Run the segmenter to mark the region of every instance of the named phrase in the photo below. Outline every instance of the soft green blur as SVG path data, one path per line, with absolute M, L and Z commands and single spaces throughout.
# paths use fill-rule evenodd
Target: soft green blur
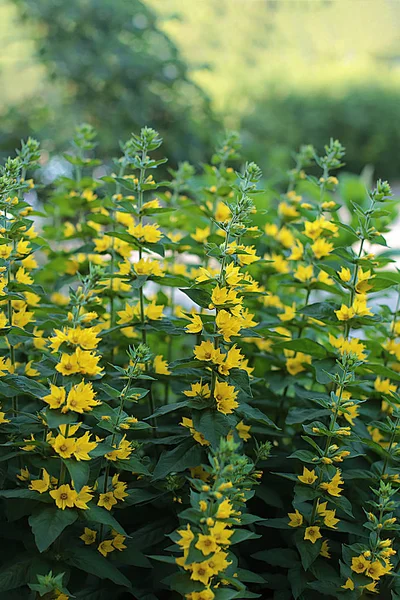
M 397 150 L 400 140 L 400 2 L 393 0 L 185 0 L 152 0 L 123 2 L 103 0 L 124 16 L 123 23 L 144 9 L 154 16 L 154 27 L 165 34 L 176 54 L 177 74 L 173 85 L 164 81 L 162 60 L 158 64 L 148 47 L 125 56 L 127 70 L 141 62 L 137 74 L 146 84 L 135 86 L 135 78 L 125 79 L 123 69 L 112 71 L 109 66 L 113 39 L 103 40 L 108 50 L 91 52 L 88 46 L 82 45 L 82 59 L 88 58 L 88 66 L 98 55 L 98 64 L 92 66 L 101 75 L 104 61 L 104 77 L 117 76 L 114 86 L 121 86 L 121 96 L 111 93 L 113 110 L 134 113 L 133 119 L 114 120 L 112 131 L 103 141 L 109 151 L 113 145 L 110 137 L 130 135 L 124 127 L 143 125 L 142 119 L 163 121 L 164 110 L 168 113 L 166 130 L 176 132 L 172 156 L 179 161 L 181 144 L 196 149 L 190 157 L 196 162 L 202 160 L 214 140 L 216 131 L 226 128 L 240 128 L 248 155 L 260 161 L 269 174 L 290 161 L 290 150 L 302 143 L 313 143 L 319 147 L 331 137 L 339 137 L 348 150 L 347 163 L 349 169 L 359 173 L 367 163 L 372 165 L 379 176 L 396 177 L 398 169 Z M 24 126 L 45 132 L 44 137 L 57 133 L 62 142 L 72 124 L 82 117 L 100 126 L 104 110 L 103 126 L 107 127 L 109 102 L 101 103 L 73 68 L 63 69 L 65 60 L 83 41 L 83 26 L 73 27 L 73 21 L 90 17 L 92 30 L 88 42 L 100 44 L 103 24 L 88 9 L 95 0 L 72 0 L 67 4 L 58 0 L 4 0 L 0 10 L 0 37 L 7 50 L 0 58 L 0 112 L 7 115 L 0 138 L 3 148 L 11 143 L 16 127 L 19 135 Z M 53 38 L 48 45 L 45 39 L 61 32 L 52 26 L 52 10 L 62 28 L 64 19 L 70 33 L 62 39 L 66 49 L 63 54 Z M 121 54 L 121 31 L 115 30 L 116 58 Z M 43 46 L 47 47 L 46 61 L 36 54 Z M 60 110 L 63 115 L 64 127 L 55 127 Z M 180 85 L 186 78 L 198 86 Z M 94 42 L 93 32 L 98 27 L 99 39 Z M 37 8 L 46 5 L 46 15 Z M 145 94 L 146 87 L 153 89 L 151 94 Z M 42 99 L 36 107 L 35 98 Z

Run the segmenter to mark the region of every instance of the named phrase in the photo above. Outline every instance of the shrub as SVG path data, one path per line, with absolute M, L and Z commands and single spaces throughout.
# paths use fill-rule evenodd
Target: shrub
M 152 159 L 163 143 L 158 133 L 146 127 L 123 144 L 112 173 L 95 156 L 95 131 L 88 125 L 78 127 L 68 159 L 72 174 L 57 176 L 52 182 L 36 141 L 30 138 L 1 168 L 1 344 L 0 373 L 2 565 L 0 587 L 3 599 L 27 598 L 100 600 L 112 598 L 222 600 L 238 598 L 358 598 L 372 591 L 394 599 L 400 594 L 397 569 L 398 462 L 400 342 L 398 287 L 400 280 L 384 238 L 394 209 L 389 184 L 379 180 L 371 190 L 340 185 L 335 172 L 343 165 L 344 147 L 333 139 L 320 154 L 312 146 L 302 146 L 287 177 L 287 191 L 260 191 L 262 173 L 253 162 L 234 172 L 241 148 L 236 134 L 228 135 L 199 175 L 188 162 L 169 170 L 169 181 L 159 181 L 155 174 L 165 159 Z M 345 210 L 341 190 L 358 190 Z M 317 177 L 307 174 L 311 168 L 320 170 Z
M 293 90 L 289 92 L 280 90 L 269 91 L 268 95 L 255 99 L 252 109 L 242 119 L 242 128 L 246 133 L 246 151 L 250 157 L 269 157 L 260 166 L 272 172 L 274 167 L 276 176 L 280 166 L 290 164 L 292 150 L 305 141 L 318 147 L 322 146 L 331 134 L 339 138 L 346 147 L 346 163 L 351 172 L 360 173 L 366 164 L 373 166 L 378 177 L 396 178 L 398 174 L 397 148 L 400 140 L 400 115 L 399 92 L 396 86 L 391 87 L 368 82 L 367 84 L 355 83 L 340 91 L 318 90 Z

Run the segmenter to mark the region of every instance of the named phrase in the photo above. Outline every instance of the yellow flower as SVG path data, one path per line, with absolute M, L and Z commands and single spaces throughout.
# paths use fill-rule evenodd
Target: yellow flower
M 264 228 L 265 234 L 272 237 L 276 237 L 276 236 L 278 232 L 278 227 L 276 224 L 270 223 L 266 223 Z
M 218 549 L 218 545 L 215 539 L 212 535 L 208 535 L 198 534 L 198 540 L 195 546 L 198 549 L 206 556 L 211 553 L 215 553 Z
M 15 275 L 15 278 L 17 282 L 23 284 L 30 285 L 34 282 L 33 281 L 32 277 L 27 273 L 23 267 L 20 267 L 17 271 Z
M 375 381 L 374 383 L 374 387 L 376 391 L 384 394 L 391 394 L 396 392 L 397 388 L 395 385 L 390 382 L 390 379 L 382 379 L 378 376 Z
M 295 513 L 288 513 L 289 521 L 289 526 L 294 527 L 300 527 L 303 523 L 303 517 L 300 512 L 299 512 L 296 508 Z
M 146 307 L 145 312 L 145 316 L 147 316 L 149 320 L 158 320 L 162 318 L 163 317 L 163 313 L 164 305 L 156 305 L 155 301 L 153 301 Z
M 206 563 L 211 570 L 213 575 L 216 575 L 221 572 L 226 570 L 230 563 L 226 560 L 227 556 L 227 552 L 219 551 L 207 559 Z
M 217 404 L 217 410 L 222 413 L 226 415 L 231 414 L 234 410 L 239 405 L 236 399 L 238 395 L 238 391 L 236 391 L 234 387 L 225 382 L 221 382 L 217 380 L 215 384 L 214 396 Z
M 93 544 L 96 540 L 97 533 L 95 530 L 91 530 L 91 529 L 86 527 L 84 528 L 84 532 L 80 537 L 80 539 L 84 541 L 85 545 L 89 545 Z
M 229 208 L 224 202 L 220 201 L 217 204 L 215 214 L 215 220 L 219 222 L 223 222 L 228 221 L 231 217 L 231 212 Z
M 233 508 L 231 503 L 229 499 L 225 499 L 219 504 L 216 515 L 215 514 L 216 519 L 229 519 L 233 512 Z
M 304 251 L 304 247 L 302 243 L 298 240 L 294 240 L 290 245 L 291 249 L 291 255 L 289 256 L 289 260 L 296 261 L 300 261 L 303 257 Z
M 310 526 L 305 529 L 304 538 L 304 540 L 308 540 L 312 543 L 314 544 L 318 539 L 322 537 L 321 533 L 320 532 L 320 528 L 316 526 Z
M 95 400 L 95 393 L 92 386 L 92 383 L 85 383 L 83 379 L 79 384 L 73 386 L 68 394 L 66 403 L 62 410 L 63 413 L 71 411 L 82 414 L 91 410 L 101 403 Z
M 106 508 L 109 512 L 116 503 L 117 505 L 117 501 L 112 491 L 108 491 L 110 492 L 102 493 L 100 494 L 98 502 L 97 505 Z
M 211 393 L 210 388 L 208 384 L 203 385 L 202 382 L 198 382 L 194 384 L 191 384 L 191 390 L 187 390 L 183 392 L 187 397 L 194 397 L 209 398 Z
M 352 308 L 353 308 L 354 314 L 354 315 L 359 316 L 370 316 L 373 314 L 367 305 L 367 301 L 361 298 L 357 297 L 354 300 Z
M 317 281 L 323 283 L 327 285 L 334 285 L 334 281 L 325 271 L 321 270 L 318 275 Z
M 288 357 L 286 360 L 286 367 L 288 372 L 293 376 L 294 376 L 301 372 L 305 370 L 304 364 L 311 364 L 312 360 L 311 356 L 301 352 L 297 352 L 294 357 Z
M 120 460 L 126 460 L 132 454 L 133 448 L 131 443 L 127 440 L 125 435 L 119 443 L 117 448 L 113 452 L 109 452 L 105 455 L 106 459 L 113 461 Z
M 371 274 L 371 270 L 363 271 L 364 270 L 360 267 L 357 274 L 357 282 L 355 288 L 356 294 L 364 294 L 370 290 L 373 286 L 368 281 L 376 276 Z
M 352 558 L 351 570 L 357 573 L 362 573 L 369 567 L 371 563 L 361 554 L 361 555 Z
M 191 324 L 186 326 L 185 328 L 188 333 L 197 333 L 201 332 L 203 327 L 203 323 L 201 318 L 199 314 L 194 314 L 189 317 Z
M 234 305 L 241 304 L 242 298 L 237 296 L 237 292 L 234 290 L 227 287 L 220 287 L 218 284 L 213 290 L 211 298 L 212 304 L 211 308 L 215 306 L 222 306 L 227 304 L 230 305 Z
M 283 273 L 281 274 L 288 273 L 289 271 L 289 265 L 288 261 L 284 259 L 284 257 L 275 253 L 272 253 L 270 260 L 271 260 L 271 266 L 279 273 Z M 268 259 L 268 256 L 265 256 L 266 259 Z
M 341 280 L 341 281 L 346 282 L 346 283 L 350 281 L 351 277 L 351 273 L 350 269 L 344 267 L 343 266 L 341 270 L 338 274 Z
M 347 579 L 344 585 L 341 586 L 341 588 L 346 589 L 354 590 L 355 588 L 354 582 L 350 579 L 352 578 L 347 578 Z
M 339 486 L 344 483 L 341 477 L 341 473 L 338 468 L 335 475 L 330 482 L 325 482 L 320 484 L 321 489 L 325 490 L 329 494 L 336 497 L 340 496 L 340 495 L 343 490 Z
M 165 273 L 161 267 L 158 261 L 143 258 L 133 265 L 136 275 L 153 275 L 159 277 L 164 277 Z M 129 260 L 128 265 L 130 266 Z
M 341 309 L 337 310 L 334 311 L 338 320 L 342 321 L 346 321 L 352 319 L 355 315 L 354 309 L 351 307 L 347 307 L 346 305 L 342 304 Z
M 71 488 L 69 484 L 63 484 L 58 488 L 54 490 L 50 491 L 50 495 L 55 501 L 57 507 L 63 510 L 68 507 L 68 508 L 72 508 L 77 497 L 77 492 Z
M 12 324 L 15 326 L 23 328 L 29 323 L 33 320 L 34 314 L 34 313 L 27 310 L 27 305 L 26 305 L 20 309 L 22 310 L 15 311 L 13 312 L 12 319 Z
M 48 490 L 50 486 L 50 477 L 46 469 L 43 469 L 42 474 L 42 479 L 32 480 L 29 486 L 29 489 L 35 491 L 39 492 L 41 494 L 48 491 Z
M 203 446 L 209 446 L 210 442 L 206 439 L 203 433 L 199 432 L 193 427 L 193 423 L 192 419 L 187 418 L 183 416 L 181 424 L 184 427 L 189 429 L 191 434 L 195 440 Z
M 230 530 L 228 524 L 220 522 L 216 522 L 210 530 L 210 533 L 214 538 L 217 544 L 221 546 L 231 545 L 230 539 L 234 533 L 234 530 Z
M 75 459 L 79 461 L 82 460 L 90 460 L 91 458 L 88 453 L 95 449 L 97 447 L 97 443 L 90 440 L 90 433 L 86 432 L 84 435 L 78 438 L 72 438 L 75 439 L 75 446 L 73 452 Z
M 240 438 L 244 440 L 245 442 L 249 440 L 251 437 L 250 433 L 251 426 L 249 425 L 245 425 L 243 421 L 241 421 L 236 425 L 236 429 Z
M 305 467 L 303 467 L 303 473 L 302 475 L 297 477 L 302 483 L 310 485 L 314 483 L 318 478 L 316 474 L 315 475 L 315 470 L 309 470 Z
M 159 229 L 159 225 L 151 225 L 149 224 L 143 225 L 139 223 L 138 225 L 128 227 L 128 232 L 135 237 L 141 242 L 156 243 L 161 239 L 162 233 Z
M 345 352 L 350 353 L 350 352 L 355 354 L 359 360 L 365 360 L 366 356 L 364 352 L 366 346 L 360 342 L 358 338 L 353 338 L 345 340 L 343 336 L 336 337 L 329 333 L 329 341 L 332 346 L 339 349 L 342 356 Z
M 104 237 L 94 239 L 93 241 L 95 245 L 95 251 L 99 253 L 101 253 L 105 252 L 109 249 L 112 244 L 112 238 L 109 236 L 102 236 Z
M 68 355 L 70 354 L 63 353 L 60 361 L 55 367 L 58 372 L 65 376 L 75 374 L 79 372 L 79 366 L 76 354 Z
M 193 563 L 192 570 L 190 578 L 195 581 L 199 581 L 205 585 L 208 585 L 210 579 L 213 575 L 213 572 L 206 561 L 199 563 Z
M 12 251 L 12 245 L 2 244 L 0 246 L 0 259 L 2 259 L 7 260 L 9 257 Z
M 322 233 L 323 229 L 321 225 L 320 220 L 317 219 L 316 221 L 312 222 L 306 221 L 304 224 L 304 233 L 305 235 L 313 240 L 317 240 Z
M 304 283 L 308 281 L 310 281 L 313 276 L 313 266 L 311 265 L 305 266 L 301 265 L 300 264 L 296 270 L 295 269 L 294 276 L 295 278 Z
M 113 545 L 112 540 L 105 540 L 100 543 L 98 547 L 98 551 L 105 557 L 107 557 L 107 553 L 108 554 L 115 550 L 115 548 Z
M 206 226 L 206 227 L 202 229 L 200 228 L 196 228 L 195 233 L 190 236 L 196 241 L 200 243 L 204 243 L 208 240 L 207 239 L 210 234 L 210 227 Z
M 215 321 L 218 329 L 218 333 L 222 335 L 225 342 L 230 342 L 232 336 L 237 336 L 242 328 L 242 324 L 241 319 L 236 316 L 231 315 L 228 311 L 224 310 L 220 310 L 218 313 Z
M 219 354 L 218 350 L 216 349 L 211 341 L 207 340 L 208 341 L 202 341 L 200 345 L 194 347 L 194 355 L 196 359 L 200 361 L 204 361 L 209 362 L 207 361 L 215 362 L 215 360 Z
M 224 277 L 226 284 L 233 287 L 236 286 L 244 279 L 245 275 L 240 272 L 240 267 L 236 267 L 232 261 L 227 266 L 225 270 Z
M 126 538 L 121 534 L 116 533 L 113 538 L 112 543 L 115 548 L 120 551 L 122 551 L 128 547 L 124 544 L 124 542 Z
M 132 306 L 127 303 L 125 305 L 125 309 L 116 313 L 120 318 L 117 324 L 124 324 L 129 323 L 140 318 L 140 310 L 139 303 L 133 306 Z
M 329 546 L 327 540 L 323 540 L 321 548 L 320 553 L 321 556 L 329 559 L 331 556 L 329 552 Z
M 365 572 L 366 575 L 374 580 L 379 580 L 383 575 L 387 573 L 390 568 L 388 569 L 387 567 L 383 566 L 381 562 L 377 560 L 370 563 Z
M 327 510 L 323 512 L 324 520 L 324 524 L 328 527 L 330 527 L 336 529 L 336 524 L 339 523 L 339 518 L 338 520 L 335 516 L 336 512 L 335 510 Z
M 176 542 L 182 549 L 186 550 L 189 549 L 190 545 L 194 538 L 195 537 L 193 533 L 189 524 L 188 523 L 186 529 L 177 530 L 177 533 L 182 537 Z
M 16 476 L 19 480 L 24 481 L 29 481 L 30 477 L 30 474 L 28 468 L 25 467 L 20 469 L 20 474 L 17 474 Z M 44 469 L 43 472 L 44 474 Z
M 71 437 L 72 438 L 67 438 L 60 434 L 58 434 L 54 440 L 53 445 L 53 449 L 63 458 L 69 458 L 73 455 L 76 445 L 76 439 Z
M 319 259 L 324 257 L 330 254 L 330 253 L 333 249 L 333 244 L 329 242 L 322 238 L 320 238 L 313 243 L 315 244 L 312 244 L 311 248 L 316 258 Z
M 282 321 L 288 321 L 293 320 L 296 314 L 296 304 L 294 303 L 293 302 L 292 306 L 285 306 L 284 308 L 284 312 L 278 315 L 279 319 Z
M 295 218 L 299 216 L 299 212 L 297 210 L 294 206 L 291 206 L 285 202 L 280 202 L 278 206 L 278 213 L 284 217 L 291 218 Z
M 153 362 L 153 366 L 155 371 L 155 373 L 160 374 L 169 375 L 171 372 L 168 367 L 168 361 L 164 360 L 162 355 L 156 355 L 154 358 Z
M 117 474 L 113 476 L 112 480 L 112 484 L 114 489 L 113 491 L 114 497 L 118 500 L 124 501 L 125 498 L 129 496 L 129 494 L 125 491 L 127 488 L 127 483 L 118 480 L 119 476 L 118 474 Z

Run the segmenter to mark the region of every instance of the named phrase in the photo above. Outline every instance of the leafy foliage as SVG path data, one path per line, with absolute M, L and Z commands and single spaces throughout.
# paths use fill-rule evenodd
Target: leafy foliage
M 380 180 L 357 200 L 344 196 L 336 173 L 343 165 L 345 148 L 333 139 L 320 154 L 311 146 L 301 146 L 284 190 L 260 190 L 262 173 L 252 161 L 236 172 L 229 165 L 239 157 L 240 143 L 237 134 L 228 134 L 199 174 L 185 161 L 163 181 L 156 174 L 165 163 L 160 133 L 147 127 L 123 142 L 113 170 L 99 177 L 95 129 L 81 125 L 66 156 L 74 172 L 45 185 L 39 144 L 31 138 L 1 167 L 0 310 L 1 343 L 0 382 L 1 555 L 0 591 L 7 598 L 156 598 L 204 600 L 263 597 L 284 598 L 359 598 L 377 590 L 383 599 L 398 594 L 397 557 L 399 401 L 399 278 L 384 237 L 395 209 L 389 184 Z M 28 203 L 36 193 L 34 208 Z

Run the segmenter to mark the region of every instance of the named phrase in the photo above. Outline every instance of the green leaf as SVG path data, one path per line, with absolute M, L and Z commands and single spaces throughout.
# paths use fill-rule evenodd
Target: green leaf
M 329 302 L 319 302 L 307 306 L 298 312 L 301 314 L 312 317 L 316 319 L 324 322 L 337 323 L 337 319 L 334 311 L 341 307 L 337 304 Z
M 9 376 L 13 385 L 19 390 L 23 392 L 31 395 L 35 397 L 40 398 L 48 394 L 48 390 L 45 386 L 34 380 L 23 376 Z
M 73 459 L 62 459 L 64 463 L 67 468 L 73 482 L 75 490 L 78 492 L 82 489 L 83 486 L 87 484 L 89 478 L 90 472 L 90 468 L 88 462 L 84 461 L 77 461 Z
M 202 451 L 199 445 L 191 439 L 189 439 L 172 450 L 166 451 L 162 453 L 153 473 L 153 479 L 156 480 L 164 478 L 172 473 L 178 473 L 183 471 L 188 468 L 198 466 L 201 462 Z
M 296 551 L 292 549 L 288 548 L 279 548 L 275 549 L 265 550 L 255 553 L 252 557 L 258 560 L 266 562 L 273 566 L 278 566 L 282 568 L 290 568 L 294 566 L 296 562 L 299 562 L 299 557 Z
M 190 400 L 185 400 L 187 401 L 184 401 L 172 404 L 167 404 L 158 408 L 153 414 L 148 417 L 144 418 L 145 421 L 154 417 L 167 414 L 175 411 L 185 407 L 190 403 Z
M 234 532 L 233 536 L 230 538 L 231 544 L 236 544 L 249 539 L 256 539 L 262 537 L 259 535 L 254 533 L 254 532 L 244 529 L 236 529 Z
M 198 288 L 179 288 L 184 293 L 198 305 L 204 308 L 208 308 L 211 302 L 211 295 L 206 290 Z
M 64 414 L 59 410 L 49 409 L 51 408 L 46 408 L 43 414 L 49 428 L 52 429 L 58 428 L 62 424 L 69 424 L 73 423 L 77 421 L 77 416 L 73 412 L 69 412 Z
M 236 410 L 236 412 L 238 415 L 251 421 L 252 420 L 263 424 L 276 430 L 280 429 L 275 423 L 261 411 L 257 408 L 253 407 L 246 403 L 242 402 Z
M 34 535 L 36 544 L 40 552 L 45 551 L 59 536 L 65 528 L 75 522 L 78 516 L 76 511 L 71 509 L 62 510 L 52 505 L 51 507 L 41 508 L 28 519 Z
M 291 585 L 291 588 L 294 600 L 297 600 L 301 595 L 307 586 L 307 579 L 303 569 L 299 567 L 296 567 L 289 570 L 287 576 Z
M 296 339 L 284 342 L 280 342 L 273 345 L 277 349 L 289 349 L 298 352 L 302 352 L 317 358 L 325 358 L 327 354 L 326 349 L 322 345 L 315 341 L 308 339 L 302 338 L 304 339 Z
M 221 438 L 227 436 L 231 428 L 230 420 L 226 416 L 214 409 L 201 410 L 203 411 L 193 411 L 193 424 L 195 429 L 204 435 L 207 441 L 209 441 L 211 445 L 215 449 L 219 447 Z
M 230 371 L 228 379 L 230 383 L 234 385 L 236 389 L 239 389 L 244 395 L 248 397 L 252 397 L 252 391 L 250 385 L 250 381 L 249 376 L 247 372 L 241 369 L 237 369 L 235 368 Z
M 133 472 L 137 474 L 146 475 L 150 475 L 148 470 L 141 462 L 138 458 L 132 456 L 126 460 L 122 460 L 118 461 L 118 467 L 123 470 L 127 470 Z
M 20 489 L 16 488 L 18 489 L 0 491 L 0 498 L 17 498 L 28 499 L 37 501 L 45 503 L 51 503 L 52 499 L 46 494 L 40 494 L 32 490 L 24 489 Z
M 3 567 L 0 571 L 0 593 L 18 588 L 26 584 L 29 580 L 29 572 L 32 562 L 32 557 L 24 560 L 14 557 L 13 563 Z
M 87 548 L 82 548 L 78 546 L 75 547 L 72 555 L 64 560 L 66 563 L 92 575 L 99 577 L 101 579 L 108 579 L 117 585 L 120 585 L 129 588 L 131 587 L 129 580 L 109 561 L 101 555 L 98 551 Z
M 107 526 L 115 530 L 122 535 L 127 536 L 127 534 L 122 527 L 109 511 L 103 508 L 93 504 L 94 505 L 89 505 L 89 508 L 81 511 L 82 516 L 88 520 L 86 521 L 92 522 L 99 523 Z
M 296 546 L 300 554 L 302 564 L 305 571 L 309 570 L 308 569 L 317 558 L 319 556 L 322 544 L 322 539 L 319 539 L 314 543 L 308 540 L 298 539 L 296 542 Z M 302 536 L 304 532 L 300 532 Z
M 324 416 L 331 414 L 329 410 L 325 409 L 303 408 L 299 408 L 295 407 L 290 409 L 285 422 L 289 425 L 297 424 L 302 423 Z

